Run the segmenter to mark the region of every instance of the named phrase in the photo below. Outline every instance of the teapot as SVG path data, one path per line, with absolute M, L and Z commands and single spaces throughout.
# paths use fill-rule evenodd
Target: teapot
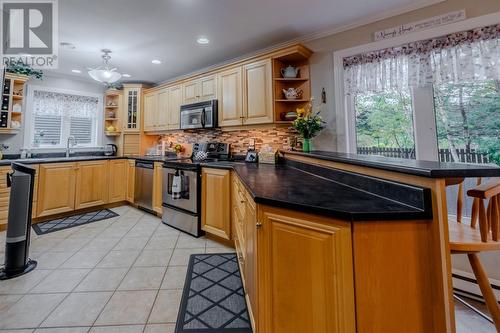
M 284 78 L 295 78 L 298 76 L 299 72 L 299 68 L 294 67 L 290 65 L 288 67 L 284 68 L 281 69 L 281 73 Z
M 294 99 L 298 99 L 302 97 L 302 90 L 295 88 L 289 88 L 287 89 L 282 89 L 286 99 L 292 100 Z

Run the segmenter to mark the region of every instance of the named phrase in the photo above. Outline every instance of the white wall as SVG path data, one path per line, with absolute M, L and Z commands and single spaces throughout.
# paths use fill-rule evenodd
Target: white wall
M 89 80 L 80 80 L 72 76 L 66 76 L 54 75 L 46 71 L 42 80 L 39 80 L 32 78 L 27 82 L 25 89 L 32 85 L 70 90 L 98 94 L 104 94 L 105 87 L 97 82 L 95 83 Z M 4 135 L 0 136 L 0 143 L 3 143 L 9 146 L 9 149 L 3 152 L 9 154 L 18 154 L 23 147 L 24 143 L 24 124 L 26 123 L 23 119 L 21 130 L 20 132 L 14 135 Z M 105 137 L 103 144 L 109 143 L 107 137 Z M 26 101 L 24 101 L 23 109 L 26 107 Z

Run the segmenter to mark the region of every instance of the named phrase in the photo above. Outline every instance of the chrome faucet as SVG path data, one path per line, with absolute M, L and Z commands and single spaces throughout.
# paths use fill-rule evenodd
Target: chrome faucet
M 70 141 L 72 142 L 72 146 L 75 146 L 77 143 L 76 138 L 73 136 L 69 136 L 67 140 L 66 153 L 66 157 L 69 157 L 70 155 Z

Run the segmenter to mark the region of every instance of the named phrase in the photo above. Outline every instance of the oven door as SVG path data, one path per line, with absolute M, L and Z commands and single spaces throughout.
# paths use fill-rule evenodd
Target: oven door
M 163 204 L 167 206 L 184 210 L 196 214 L 198 213 L 198 174 L 196 171 L 177 169 L 179 170 L 179 174 L 182 178 L 182 191 L 179 198 L 175 199 L 173 197 L 172 189 L 173 179 L 176 173 L 176 169 L 168 168 L 163 168 Z

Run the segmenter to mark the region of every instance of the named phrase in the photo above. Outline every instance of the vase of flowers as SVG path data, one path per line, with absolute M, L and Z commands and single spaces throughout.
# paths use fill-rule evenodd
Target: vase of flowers
M 319 114 L 320 112 L 319 106 L 315 112 L 314 109 L 314 100 L 312 97 L 310 103 L 308 103 L 306 107 L 302 108 L 297 108 L 297 119 L 293 123 L 293 127 L 302 137 L 304 139 L 303 144 L 303 152 L 309 152 L 312 150 L 311 141 L 312 138 L 319 134 L 319 133 L 324 127 L 324 122 Z

